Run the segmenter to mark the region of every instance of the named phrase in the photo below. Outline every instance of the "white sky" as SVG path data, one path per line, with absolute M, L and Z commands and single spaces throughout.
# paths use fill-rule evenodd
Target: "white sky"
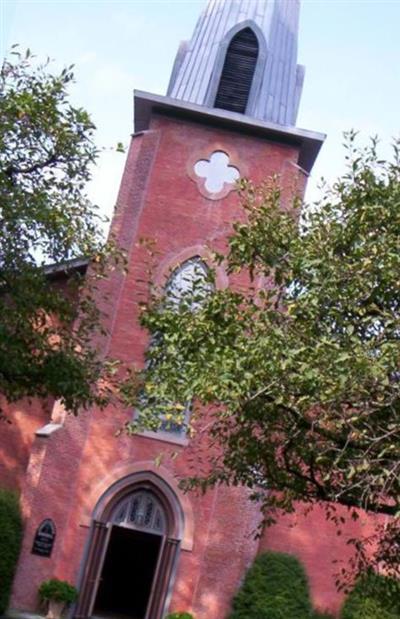
M 132 88 L 165 94 L 172 65 L 179 42 L 190 37 L 205 0 L 50 0 L 0 0 L 0 50 L 2 57 L 12 44 L 19 43 L 22 48 L 28 47 L 38 56 L 55 58 L 55 68 L 75 64 L 76 83 L 73 87 L 73 101 L 90 111 L 98 128 L 97 139 L 100 146 L 113 147 L 120 141 L 127 145 L 133 126 Z M 328 137 L 315 166 L 307 195 L 309 200 L 316 200 L 318 179 L 322 176 L 333 180 L 343 169 L 342 131 L 353 128 L 361 131 L 363 137 L 378 134 L 382 140 L 382 154 L 388 156 L 391 138 L 400 136 L 400 0 L 302 0 L 298 61 L 306 66 L 306 76 L 297 126 L 326 133 Z M 111 215 L 122 172 L 125 156 L 110 151 L 103 154 L 90 189 L 91 196 L 107 214 Z

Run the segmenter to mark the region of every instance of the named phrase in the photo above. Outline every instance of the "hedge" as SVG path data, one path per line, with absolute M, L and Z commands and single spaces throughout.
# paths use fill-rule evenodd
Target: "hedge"
M 357 581 L 353 589 L 347 597 L 342 608 L 341 615 L 341 619 L 400 619 L 400 581 L 370 572 Z
M 17 496 L 13 493 L 4 489 L 0 489 L 0 614 L 4 613 L 8 607 L 12 583 L 17 561 L 19 554 L 22 535 L 22 523 Z
M 301 563 L 293 556 L 281 553 L 268 552 L 257 557 L 252 566 L 248 571 L 242 586 L 233 601 L 230 619 L 310 619 L 313 614 L 306 575 Z

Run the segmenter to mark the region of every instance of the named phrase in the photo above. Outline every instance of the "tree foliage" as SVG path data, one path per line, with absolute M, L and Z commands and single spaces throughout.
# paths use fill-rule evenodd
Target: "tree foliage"
M 208 466 L 194 472 L 185 486 L 205 489 L 218 483 L 241 484 L 253 490 L 254 499 L 261 500 L 267 525 L 282 511 L 293 511 L 298 500 L 310 505 L 321 501 L 327 508 L 327 517 L 335 517 L 333 503 L 348 507 L 350 516 L 357 518 L 356 507 L 394 518 L 377 532 L 379 543 L 375 546 L 374 561 L 399 570 L 400 450 L 400 174 L 399 146 L 395 143 L 393 162 L 379 160 L 376 139 L 363 149 L 357 146 L 354 133 L 349 133 L 347 143 L 348 172 L 331 187 L 325 187 L 320 202 L 300 214 L 301 200 L 295 196 L 290 207 L 283 199 L 278 179 L 272 179 L 258 187 L 247 181 L 241 181 L 240 197 L 245 219 L 234 224 L 225 253 L 216 254 L 216 263 L 223 266 L 231 277 L 231 287 L 211 292 L 194 312 L 187 301 L 172 307 L 159 291 L 155 291 L 142 317 L 143 325 L 158 335 L 150 354 L 158 362 L 148 365 L 146 389 L 151 394 L 153 415 L 178 414 L 189 400 L 193 404 L 194 422 L 207 411 L 212 448 L 208 450 Z M 357 543 L 358 561 L 366 563 L 365 547 Z
M 341 611 L 341 619 L 399 619 L 400 615 L 400 585 L 398 581 L 371 572 L 366 574 L 358 580 L 354 587 L 347 597 Z
M 307 579 L 304 569 L 296 557 L 282 553 L 268 552 L 257 557 L 247 573 L 242 586 L 236 595 L 233 601 L 230 619 L 310 619 L 312 615 L 312 610 Z
M 0 77 L 0 391 L 9 402 L 25 396 L 52 396 L 61 399 L 68 409 L 76 412 L 78 408 L 103 399 L 98 380 L 105 370 L 92 343 L 94 333 L 101 331 L 101 315 L 95 301 L 97 283 L 105 274 L 107 257 L 119 258 L 113 243 L 106 245 L 101 234 L 101 220 L 95 206 L 90 203 L 85 188 L 97 156 L 97 148 L 94 143 L 94 125 L 86 111 L 70 104 L 68 88 L 73 79 L 71 66 L 55 76 L 50 73 L 48 64 L 39 65 L 28 51 L 23 56 L 16 50 L 1 66 Z M 69 282 L 66 289 L 49 283 L 50 263 L 62 264 Z M 70 260 L 83 258 L 92 264 L 83 293 L 83 277 L 70 266 Z
M 4 613 L 8 606 L 12 583 L 15 570 L 19 554 L 22 537 L 22 521 L 19 508 L 18 498 L 14 493 L 0 488 L 0 614 Z

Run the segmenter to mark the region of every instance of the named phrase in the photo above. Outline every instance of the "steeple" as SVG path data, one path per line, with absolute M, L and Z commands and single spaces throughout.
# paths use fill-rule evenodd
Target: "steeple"
M 304 77 L 304 67 L 297 64 L 297 46 L 300 0 L 208 0 L 208 4 L 198 21 L 192 39 L 181 43 L 175 60 L 167 95 L 173 98 L 211 108 L 218 108 L 247 115 L 256 119 L 288 126 L 295 125 Z

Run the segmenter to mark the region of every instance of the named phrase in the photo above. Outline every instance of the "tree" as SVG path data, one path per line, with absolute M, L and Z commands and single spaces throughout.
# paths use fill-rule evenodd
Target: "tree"
M 239 193 L 246 219 L 233 225 L 226 252 L 215 256 L 216 263 L 223 264 L 235 283 L 230 288 L 211 292 L 193 312 L 188 299 L 172 306 L 160 291 L 154 291 L 142 317 L 143 325 L 157 335 L 149 353 L 154 362 L 148 364 L 145 389 L 151 396 L 152 407 L 143 410 L 143 419 L 166 412 L 177 416 L 188 401 L 192 402 L 194 427 L 200 415 L 208 414 L 208 430 L 213 448 L 208 451 L 208 467 L 185 481 L 186 487 L 205 489 L 218 483 L 241 484 L 253 490 L 253 497 L 261 501 L 266 524 L 272 523 L 281 512 L 293 512 L 299 500 L 307 505 L 322 503 L 327 508 L 327 517 L 335 519 L 335 503 L 349 508 L 349 516 L 357 519 L 358 509 L 393 517 L 389 526 L 377 526 L 377 545 L 371 560 L 388 569 L 400 570 L 400 224 L 400 168 L 399 145 L 395 143 L 392 163 L 379 160 L 375 140 L 364 149 L 357 146 L 354 133 L 349 133 L 347 147 L 348 172 L 330 188 L 326 187 L 320 203 L 301 212 L 301 200 L 295 195 L 290 208 L 283 208 L 279 179 L 271 179 L 260 187 L 242 180 Z M 359 568 L 369 561 L 360 540 L 355 540 Z
M 66 68 L 58 75 L 50 74 L 48 64 L 36 64 L 28 50 L 23 56 L 15 47 L 11 59 L 5 59 L 0 72 L 0 356 L 0 391 L 8 402 L 31 396 L 60 398 L 67 408 L 74 412 L 95 402 L 102 403 L 107 394 L 98 380 L 108 372 L 93 344 L 94 335 L 102 331 L 102 315 L 96 304 L 97 283 L 106 273 L 108 258 L 112 264 L 120 255 L 111 241 L 107 246 L 102 237 L 99 214 L 86 195 L 85 188 L 98 152 L 93 140 L 95 128 L 87 112 L 70 104 L 68 97 L 68 87 L 73 79 L 72 67 Z M 68 278 L 67 291 L 49 283 L 50 263 L 62 265 Z M 77 257 L 92 265 L 85 280 L 70 264 Z
M 1 584 L 0 595 L 0 613 L 3 615 L 8 607 L 13 578 L 18 558 L 22 539 L 22 519 L 19 507 L 17 496 L 10 492 L 0 488 L 0 580 Z
M 275 552 L 268 552 L 257 556 L 247 572 L 243 582 L 233 600 L 231 613 L 228 619 L 281 619 L 285 617 L 289 619 L 312 619 L 312 609 L 306 573 L 302 565 L 296 557 L 287 554 Z
M 356 582 L 354 587 L 345 600 L 340 615 L 341 619 L 397 619 L 400 615 L 400 585 L 399 581 L 371 572 L 367 572 Z

